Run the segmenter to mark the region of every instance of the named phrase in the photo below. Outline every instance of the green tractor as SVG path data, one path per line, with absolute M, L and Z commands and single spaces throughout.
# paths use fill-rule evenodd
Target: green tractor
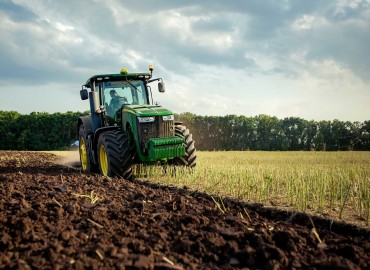
M 190 131 L 180 122 L 176 122 L 172 112 L 154 103 L 150 86 L 151 82 L 158 81 L 158 92 L 165 92 L 165 86 L 161 78 L 152 79 L 153 67 L 149 66 L 149 73 L 128 73 L 127 69 L 122 69 L 119 74 L 105 74 L 92 76 L 82 87 L 80 94 L 82 100 L 89 99 L 91 114 L 78 119 L 77 129 L 79 140 L 79 151 L 82 171 L 87 173 L 97 171 L 106 176 L 119 176 L 128 179 L 132 177 L 132 165 L 137 163 L 146 164 L 168 164 L 192 167 L 196 165 L 196 150 Z

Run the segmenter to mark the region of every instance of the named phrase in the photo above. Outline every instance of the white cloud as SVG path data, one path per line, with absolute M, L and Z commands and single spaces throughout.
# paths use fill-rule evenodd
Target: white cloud
M 306 118 L 364 120 L 370 115 L 369 88 L 370 57 L 367 52 L 370 36 L 369 20 L 370 16 L 369 1 L 307 2 L 298 4 L 291 1 L 250 2 L 246 1 L 228 2 L 219 1 L 193 2 L 163 1 L 151 2 L 137 1 L 133 2 L 113 0 L 77 1 L 52 1 L 47 3 L 40 0 L 7 0 L 9 4 L 6 9 L 0 11 L 0 83 L 21 88 L 30 85 L 36 96 L 51 85 L 66 95 L 76 94 L 76 107 L 79 99 L 77 88 L 91 75 L 118 72 L 123 66 L 132 71 L 147 71 L 148 64 L 155 64 L 155 76 L 162 77 L 168 84 L 168 92 L 164 95 L 155 95 L 157 100 L 177 112 L 189 111 L 200 114 L 213 115 L 237 114 L 254 115 L 266 113 L 280 117 L 297 116 Z M 39 104 L 40 111 L 63 107 L 57 103 L 58 98 L 55 93 L 47 105 Z M 25 101 L 14 110 L 34 110 L 34 106 Z M 1 97 L 0 105 L 5 109 L 9 102 L 6 95 Z M 23 14 L 23 20 L 17 13 Z
M 322 28 L 327 26 L 328 24 L 327 20 L 325 18 L 311 15 L 304 14 L 299 18 L 293 22 L 292 28 L 295 30 L 306 30 L 317 29 Z
M 64 24 L 60 22 L 56 21 L 54 24 L 56 29 L 60 31 L 65 32 L 69 31 L 74 30 L 74 27 L 69 25 Z
M 217 31 L 216 29 L 205 32 L 197 32 L 193 25 L 199 22 L 207 24 L 212 22 L 214 16 L 207 15 L 191 16 L 187 16 L 176 11 L 166 11 L 158 16 L 164 18 L 160 21 L 164 21 L 159 26 L 168 37 L 175 37 L 174 41 L 185 45 L 188 44 L 196 44 L 196 45 L 213 51 L 219 53 L 232 49 L 235 44 L 238 35 L 237 31 L 231 32 L 225 32 Z
M 360 7 L 361 4 L 365 4 L 369 5 L 370 3 L 370 1 L 368 0 L 338 0 L 337 3 L 334 13 L 336 15 L 341 14 L 345 14 L 348 9 L 355 9 L 359 7 Z

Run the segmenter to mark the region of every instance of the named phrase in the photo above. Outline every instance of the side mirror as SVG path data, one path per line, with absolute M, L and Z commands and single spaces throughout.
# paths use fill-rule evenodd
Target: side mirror
M 82 100 L 87 100 L 88 98 L 88 93 L 87 89 L 84 89 L 80 90 L 80 96 Z
M 159 82 L 158 84 L 158 88 L 159 92 L 164 93 L 165 91 L 165 86 L 164 82 Z

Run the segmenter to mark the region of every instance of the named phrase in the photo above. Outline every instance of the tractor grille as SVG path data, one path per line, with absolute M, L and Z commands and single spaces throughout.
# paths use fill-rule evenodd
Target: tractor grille
M 140 142 L 142 143 L 146 143 L 150 138 L 154 138 L 173 137 L 174 135 L 174 121 L 163 121 L 162 117 L 160 117 L 156 116 L 154 122 L 148 123 L 138 123 L 139 127 L 139 132 Z

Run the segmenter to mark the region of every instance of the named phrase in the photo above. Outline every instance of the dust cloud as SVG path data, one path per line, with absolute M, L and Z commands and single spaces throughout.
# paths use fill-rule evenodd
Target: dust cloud
M 57 164 L 71 168 L 77 169 L 80 168 L 80 162 L 79 151 L 74 149 L 75 150 L 68 151 L 64 151 L 59 154 L 60 157 L 61 158 L 56 161 Z

